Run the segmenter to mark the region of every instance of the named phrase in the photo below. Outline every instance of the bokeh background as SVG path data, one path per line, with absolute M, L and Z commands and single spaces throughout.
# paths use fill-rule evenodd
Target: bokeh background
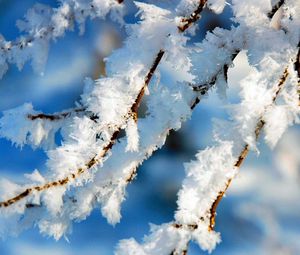
M 112 255 L 118 240 L 133 237 L 140 241 L 149 231 L 149 223 L 159 224 L 173 220 L 173 213 L 176 208 L 176 195 L 184 175 L 183 163 L 192 160 L 196 152 L 212 144 L 212 119 L 226 117 L 226 104 L 238 101 L 238 83 L 252 69 L 248 64 L 246 53 L 242 52 L 236 59 L 229 71 L 229 85 L 227 99 L 220 99 L 215 91 L 211 91 L 208 96 L 196 108 L 191 119 L 185 123 L 180 131 L 171 133 L 164 147 L 158 151 L 140 167 L 137 178 L 128 188 L 128 195 L 122 209 L 122 221 L 114 227 L 108 224 L 97 209 L 83 222 L 73 224 L 73 232 L 68 238 L 57 241 L 50 238 L 41 236 L 36 228 L 25 232 L 17 237 L 8 237 L 4 240 L 0 240 L 0 255 L 33 255 L 38 254 L 75 255 L 79 254 L 96 255 Z M 300 132 L 299 127 L 289 128 L 273 151 L 266 146 L 263 140 L 259 141 L 260 154 L 251 153 L 241 168 L 240 173 L 233 183 L 218 209 L 217 224 L 216 229 L 222 233 L 222 242 L 212 254 L 300 254 Z M 79 37 L 77 28 L 74 32 L 68 32 L 65 37 L 51 44 L 48 61 L 43 75 L 34 73 L 29 62 L 20 73 L 15 66 L 11 66 L 8 72 L 0 82 L 0 112 L 31 101 L 36 109 L 49 113 L 72 107 L 81 94 L 85 77 L 96 78 L 105 73 L 105 65 L 103 60 L 113 49 L 119 46 L 126 35 L 125 30 L 108 21 L 93 20 L 87 22 L 85 34 Z M 4 139 L 0 139 L 0 177 L 22 182 L 22 174 L 37 169 L 44 171 L 45 155 L 42 150 L 33 150 L 26 145 L 20 150 Z M 18 36 L 19 32 L 15 25 L 16 20 L 22 18 L 26 12 L 36 1 L 32 0 L 0 0 L 0 33 L 8 40 L 12 40 Z M 206 32 L 217 26 L 228 28 L 232 25 L 230 8 L 227 7 L 222 15 L 216 15 L 206 11 L 199 23 L 199 27 L 191 42 L 202 42 Z M 136 22 L 134 5 L 129 7 L 126 21 Z M 189 254 L 205 254 L 193 243 L 190 247 Z M 59 3 L 53 0 L 40 0 L 39 3 L 48 4 L 54 7 Z M 168 7 L 173 1 L 152 1 Z

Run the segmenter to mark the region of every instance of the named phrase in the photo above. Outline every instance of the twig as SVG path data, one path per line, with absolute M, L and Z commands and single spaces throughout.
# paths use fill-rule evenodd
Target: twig
M 224 190 L 220 191 L 215 201 L 214 201 L 210 210 L 210 220 L 209 229 L 210 231 L 214 229 L 215 223 L 216 212 L 217 208 L 225 193 L 229 187 L 232 181 L 231 177 L 228 181 Z M 288 68 L 286 68 L 278 83 L 276 87 L 276 90 L 272 99 L 272 104 L 274 103 L 277 98 L 278 95 L 282 89 L 285 82 L 289 74 L 288 72 Z M 249 146 L 250 145 L 246 144 L 243 149 L 240 153 L 238 158 L 234 166 L 235 167 L 239 168 L 242 164 L 247 156 L 249 152 Z M 255 132 L 256 140 L 257 140 L 261 131 L 265 124 L 264 120 L 262 115 L 256 125 Z
M 80 113 L 86 111 L 86 108 L 76 108 L 69 111 L 66 111 L 53 114 L 47 114 L 43 113 L 35 114 L 29 114 L 28 113 L 27 118 L 34 121 L 35 120 L 40 119 L 44 120 L 55 121 L 63 119 L 70 117 L 75 113 Z
M 298 97 L 299 101 L 298 99 L 298 106 L 300 106 L 300 43 L 299 41 L 297 48 L 298 46 L 298 51 L 295 62 L 294 63 L 294 68 L 296 72 L 298 75 L 297 89 Z
M 110 138 L 110 142 L 102 149 L 102 151 L 98 156 L 98 158 L 94 157 L 82 168 L 79 168 L 76 172 L 71 174 L 64 178 L 56 181 L 46 183 L 46 184 L 40 186 L 36 186 L 31 188 L 27 188 L 26 190 L 14 197 L 3 202 L 0 202 L 0 208 L 3 207 L 7 207 L 23 199 L 31 194 L 35 191 L 39 192 L 50 188 L 59 186 L 63 186 L 70 182 L 70 181 L 75 179 L 81 175 L 86 171 L 96 165 L 99 161 L 99 159 L 104 157 L 111 148 L 113 145 L 119 133 L 116 130 Z M 28 208 L 35 207 L 30 204 L 26 204 L 26 207 Z
M 222 73 L 224 76 L 225 81 L 227 82 L 228 76 L 228 72 L 229 66 L 228 64 L 224 64 L 216 73 L 216 74 L 212 76 L 210 80 L 205 83 L 192 86 L 193 90 L 196 92 L 200 93 L 200 95 L 204 95 L 207 94 L 208 90 L 212 88 L 215 84 L 218 78 Z M 200 101 L 200 98 L 197 96 L 191 106 L 192 111 Z M 240 50 L 236 50 L 232 55 L 231 57 L 231 61 L 232 63 L 238 54 L 239 54 Z
M 295 62 L 294 63 L 294 68 L 295 70 L 298 74 L 298 78 L 300 81 L 300 41 L 297 46 L 298 47 L 298 51 Z
M 149 84 L 157 67 L 159 64 L 165 52 L 164 50 L 160 50 L 157 55 L 148 73 L 145 78 L 145 82 L 144 85 L 140 91 L 135 102 L 134 103 L 131 108 L 131 112 L 134 114 L 134 118 L 137 122 L 137 115 L 140 104 L 145 92 L 145 90 Z
M 285 0 L 280 0 L 277 2 L 278 3 L 274 5 L 272 9 L 267 15 L 271 20 L 275 14 L 279 9 L 285 2 Z
M 200 2 L 196 10 L 187 18 L 184 18 L 181 20 L 182 24 L 177 28 L 182 32 L 183 32 L 187 29 L 193 24 L 200 18 L 200 14 L 203 10 L 207 2 L 207 0 L 201 0 L 198 2 Z

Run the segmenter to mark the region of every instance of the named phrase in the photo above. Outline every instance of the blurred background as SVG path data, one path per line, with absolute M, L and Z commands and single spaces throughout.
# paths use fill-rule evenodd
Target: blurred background
M 10 237 L 0 242 L 0 255 L 33 255 L 38 254 L 75 255 L 79 254 L 96 255 L 112 255 L 118 240 L 133 237 L 140 241 L 149 231 L 149 223 L 160 224 L 172 220 L 176 204 L 177 193 L 184 177 L 183 163 L 193 159 L 196 152 L 212 144 L 212 119 L 226 116 L 226 103 L 238 101 L 238 83 L 251 70 L 246 55 L 243 51 L 236 59 L 229 71 L 229 86 L 227 100 L 219 99 L 215 91 L 211 91 L 208 96 L 195 109 L 191 120 L 185 123 L 180 131 L 171 133 L 164 147 L 158 151 L 139 168 L 137 178 L 128 188 L 128 195 L 122 209 L 122 221 L 114 227 L 110 226 L 101 215 L 100 211 L 96 210 L 85 221 L 73 224 L 73 233 L 68 237 L 69 241 L 63 239 L 57 242 L 53 239 L 41 236 L 36 228 L 26 231 L 16 238 Z M 289 128 L 273 152 L 266 146 L 263 140 L 259 141 L 260 154 L 251 153 L 240 170 L 240 174 L 233 182 L 226 196 L 222 201 L 218 209 L 216 229 L 222 233 L 222 242 L 212 254 L 300 254 L 300 142 L 300 127 Z M 103 59 L 110 54 L 113 48 L 119 47 L 126 34 L 125 29 L 111 22 L 94 21 L 87 21 L 85 34 L 79 37 L 77 28 L 74 32 L 68 32 L 65 37 L 51 43 L 48 61 L 43 75 L 34 73 L 28 62 L 20 73 L 15 66 L 11 66 L 8 72 L 0 82 L 0 112 L 20 105 L 26 102 L 32 102 L 36 110 L 50 113 L 72 107 L 81 94 L 85 77 L 97 78 L 105 74 L 105 65 Z M 37 168 L 43 172 L 46 158 L 42 150 L 33 150 L 27 146 L 20 150 L 4 139 L 0 139 L 0 176 L 15 181 L 21 181 L 24 173 L 28 173 Z M 0 33 L 8 40 L 13 40 L 20 34 L 15 25 L 16 19 L 22 19 L 26 12 L 37 0 L 0 0 Z M 225 11 L 219 16 L 205 10 L 196 33 L 191 42 L 201 42 L 206 32 L 217 26 L 229 29 L 232 24 L 230 7 L 226 7 Z M 133 5 L 128 7 L 128 14 L 125 18 L 129 23 L 136 20 L 134 14 L 136 10 Z M 190 247 L 189 254 L 205 254 L 193 243 Z M 43 0 L 38 2 L 56 7 L 58 3 L 53 0 Z M 164 0 L 158 3 L 167 7 L 175 1 Z

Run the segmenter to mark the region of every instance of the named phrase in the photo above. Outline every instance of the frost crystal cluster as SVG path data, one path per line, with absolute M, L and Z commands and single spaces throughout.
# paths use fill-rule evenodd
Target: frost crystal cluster
M 215 120 L 213 146 L 197 152 L 195 160 L 185 164 L 186 177 L 178 194 L 177 209 L 174 213 L 174 220 L 159 226 L 151 226 L 151 233 L 145 237 L 143 243 L 138 243 L 135 239 L 121 240 L 115 254 L 163 255 L 176 254 L 186 254 L 191 241 L 196 242 L 203 250 L 212 251 L 221 240 L 220 234 L 214 231 L 217 206 L 250 150 L 257 150 L 256 141 L 261 135 L 272 149 L 287 128 L 299 122 L 300 65 L 299 61 L 300 31 L 300 0 L 277 1 L 273 0 L 192 0 L 170 1 L 168 8 L 158 5 L 159 1 L 103 0 L 60 0 L 58 8 L 37 4 L 27 12 L 24 20 L 16 22 L 23 35 L 12 42 L 0 36 L 0 76 L 4 76 L 10 65 L 15 64 L 21 70 L 25 62 L 31 61 L 34 70 L 42 73 L 51 41 L 60 39 L 67 30 L 71 30 L 78 26 L 80 33 L 84 33 L 84 23 L 87 18 L 110 19 L 127 28 L 127 37 L 121 47 L 113 52 L 106 60 L 106 76 L 95 80 L 87 78 L 80 101 L 75 108 L 49 115 L 35 110 L 30 103 L 5 111 L 0 121 L 0 135 L 20 147 L 27 145 L 44 149 L 48 157 L 46 171 L 41 173 L 37 170 L 25 175 L 27 181 L 22 186 L 2 178 L 0 188 L 0 236 L 15 235 L 32 226 L 37 226 L 42 233 L 58 239 L 70 233 L 73 222 L 86 219 L 94 208 L 100 207 L 102 213 L 110 224 L 117 224 L 121 219 L 120 209 L 126 194 L 126 188 L 137 175 L 137 168 L 156 150 L 162 147 L 170 131 L 179 129 L 184 121 L 191 117 L 193 109 L 212 88 L 216 88 L 222 97 L 226 91 L 228 68 L 241 51 L 246 52 L 252 69 L 249 75 L 239 83 L 240 102 L 227 106 L 231 120 Z M 204 41 L 193 43 L 189 42 L 206 8 L 218 14 L 222 13 L 226 5 L 232 10 L 234 26 L 229 29 L 216 28 L 207 33 Z M 125 22 L 126 6 L 134 4 L 137 11 L 138 22 L 130 25 Z M 63 136 L 61 145 L 55 144 L 55 136 L 58 131 Z M 140 116 L 139 107 L 142 101 L 146 106 L 146 112 Z

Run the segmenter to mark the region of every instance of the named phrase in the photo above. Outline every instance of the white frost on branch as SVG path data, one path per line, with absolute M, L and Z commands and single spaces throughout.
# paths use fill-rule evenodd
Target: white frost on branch
M 132 118 L 131 117 L 128 121 L 126 129 L 127 142 L 126 151 L 138 151 L 139 147 L 139 140 L 138 125 L 136 121 Z
M 28 144 L 34 148 L 41 147 L 46 150 L 51 149 L 55 147 L 55 133 L 61 128 L 62 124 L 66 124 L 60 120 L 51 122 L 49 121 L 45 121 L 42 119 L 31 120 L 30 117 L 31 116 L 39 114 L 41 112 L 34 111 L 32 104 L 27 103 L 19 107 L 9 110 L 3 112 L 3 116 L 0 120 L 0 137 L 3 137 L 9 140 L 17 146 L 23 147 L 23 145 Z
M 6 41 L 4 37 L 0 35 L 0 79 L 6 73 L 10 64 L 16 64 L 19 69 L 22 69 L 25 63 L 31 60 L 33 69 L 38 73 L 42 73 L 47 60 L 48 54 L 49 44 L 51 40 L 55 40 L 64 35 L 66 31 L 74 29 L 75 23 L 78 23 L 81 33 L 84 33 L 84 25 L 85 21 L 88 17 L 92 18 L 99 18 L 104 19 L 109 13 L 113 20 L 115 20 L 122 24 L 123 24 L 124 6 L 123 4 L 119 4 L 117 0 L 91 0 L 87 1 L 75 0 L 61 0 L 58 8 L 52 8 L 49 6 L 42 4 L 36 4 L 30 9 L 27 12 L 24 20 L 17 20 L 17 26 L 21 32 L 25 33 L 14 41 Z
M 207 4 L 209 9 L 210 9 L 214 12 L 218 14 L 222 13 L 224 8 L 225 8 L 226 0 L 208 0 L 208 3 Z
M 236 159 L 233 154 L 233 143 L 229 141 L 222 141 L 220 144 L 214 147 L 206 149 L 196 154 L 196 160 L 185 165 L 186 176 L 178 196 L 178 209 L 175 215 L 175 218 L 177 222 L 187 225 L 191 224 L 196 224 L 200 218 L 209 219 L 211 204 L 218 195 L 220 190 L 224 190 L 226 184 L 228 180 L 234 177 L 237 172 L 237 168 L 233 167 Z
M 191 15 L 197 8 L 199 4 L 199 1 L 197 0 L 180 0 L 179 3 L 176 8 L 176 13 L 177 11 L 178 16 L 182 16 L 185 17 Z
M 134 240 L 135 239 L 122 240 L 119 244 L 115 253 L 117 255 L 135 255 L 139 254 L 144 255 L 167 254 L 171 254 L 175 249 L 180 255 L 187 248 L 186 245 L 187 242 L 190 238 L 190 231 L 183 229 L 177 229 L 171 224 L 158 225 L 160 226 L 151 225 L 151 234 L 143 239 L 145 244 L 141 245 Z
M 299 109 L 297 95 L 296 77 L 292 78 L 293 68 L 293 63 L 288 63 L 287 61 L 291 62 L 292 56 L 296 56 L 296 51 L 291 48 L 286 50 L 286 59 L 279 58 L 276 62 L 276 58 L 266 57 L 259 63 L 257 65 L 245 79 L 241 81 L 241 102 L 230 107 L 233 120 L 235 121 L 234 128 L 242 140 L 252 148 L 256 150 L 256 136 L 254 131 L 258 121 L 263 116 L 263 121 L 265 122 L 266 140 L 273 148 L 274 146 L 287 127 L 299 121 Z M 285 69 L 289 65 L 288 71 L 289 75 L 282 90 L 278 96 L 276 102 L 276 106 L 273 105 L 274 97 L 276 93 L 277 87 L 275 86 L 281 78 Z M 269 70 L 267 72 L 257 71 L 259 70 Z M 281 117 L 279 123 L 277 117 Z M 270 69 L 272 72 L 268 73 Z

